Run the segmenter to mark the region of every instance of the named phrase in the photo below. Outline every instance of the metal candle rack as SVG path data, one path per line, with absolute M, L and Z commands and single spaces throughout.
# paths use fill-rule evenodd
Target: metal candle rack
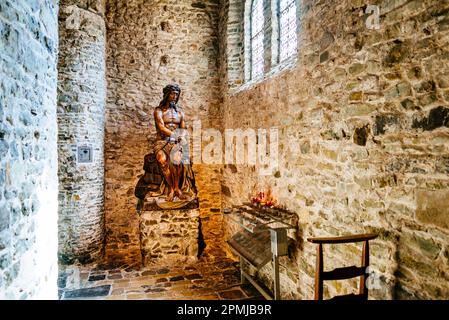
M 297 215 L 287 210 L 279 208 L 268 208 L 255 205 L 251 203 L 245 203 L 240 206 L 233 206 L 232 209 L 225 210 L 225 214 L 233 221 L 242 227 L 242 230 L 236 233 L 228 242 L 231 248 L 239 255 L 240 259 L 241 282 L 249 281 L 265 298 L 279 300 L 280 296 L 279 265 L 279 257 L 284 256 L 288 254 L 288 240 L 287 231 L 296 228 Z M 245 261 L 253 266 L 258 270 L 268 263 L 271 259 L 273 263 L 274 293 L 274 297 L 257 283 L 251 276 L 244 271 L 242 262 Z

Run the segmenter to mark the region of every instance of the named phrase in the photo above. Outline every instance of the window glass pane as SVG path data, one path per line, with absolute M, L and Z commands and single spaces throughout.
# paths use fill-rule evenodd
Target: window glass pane
M 279 7 L 281 12 L 287 8 L 292 2 L 295 2 L 291 0 L 280 0 L 279 3 L 280 3 Z
M 264 73 L 263 72 L 264 53 L 263 46 L 264 36 L 263 31 L 264 25 L 263 2 L 262 0 L 254 0 L 252 4 L 251 13 L 251 78 L 254 78 Z
M 297 22 L 296 5 L 295 0 L 280 0 L 280 61 L 282 61 L 296 53 L 297 47 Z
M 264 61 L 263 42 L 263 34 L 261 31 L 256 37 L 252 39 L 252 67 L 251 74 L 252 78 L 254 78 L 263 74 Z
M 258 32 L 263 31 L 264 20 L 263 9 L 263 1 L 261 0 L 254 0 L 252 5 L 251 12 L 251 34 L 253 38 Z

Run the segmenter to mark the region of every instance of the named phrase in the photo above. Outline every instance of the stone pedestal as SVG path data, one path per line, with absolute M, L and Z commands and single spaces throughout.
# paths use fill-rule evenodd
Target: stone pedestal
M 142 261 L 144 265 L 191 263 L 197 261 L 199 232 L 199 208 L 194 209 L 162 210 L 140 211 L 140 242 L 142 257 Z

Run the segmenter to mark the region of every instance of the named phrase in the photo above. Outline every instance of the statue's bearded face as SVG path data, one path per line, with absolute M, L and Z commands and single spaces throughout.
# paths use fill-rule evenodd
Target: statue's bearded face
M 171 91 L 170 92 L 168 96 L 168 100 L 169 104 L 171 102 L 176 102 L 176 101 L 178 97 L 178 92 L 173 90 Z

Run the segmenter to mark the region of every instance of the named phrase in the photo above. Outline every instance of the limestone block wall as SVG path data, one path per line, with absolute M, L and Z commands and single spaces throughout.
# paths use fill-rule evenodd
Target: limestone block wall
M 57 27 L 58 1 L 13 1 L 5 0 L 0 2 L 0 247 L 0 299 L 57 299 L 57 192 L 58 188 L 57 167 L 57 135 L 56 112 L 57 60 L 58 38 Z
M 275 127 L 279 129 L 279 167 L 270 177 L 258 176 L 258 166 L 227 166 L 223 173 L 223 206 L 248 200 L 248 196 L 258 189 L 272 187 L 274 194 L 290 209 L 298 212 L 299 230 L 295 247 L 290 256 L 281 260 L 281 290 L 285 298 L 312 299 L 315 267 L 315 245 L 306 242 L 307 236 L 332 236 L 363 232 L 378 232 L 380 237 L 372 242 L 371 253 L 372 270 L 376 284 L 370 295 L 370 299 L 447 299 L 449 295 L 448 227 L 449 171 L 449 131 L 448 127 L 449 101 L 448 68 L 449 64 L 448 1 L 334 1 L 302 0 L 299 57 L 295 68 L 237 93 L 224 93 L 224 128 L 266 128 Z M 328 269 L 359 261 L 360 246 L 325 247 Z M 380 7 L 380 30 L 367 28 L 365 11 L 369 3 Z M 325 297 L 350 291 L 348 280 L 327 283 Z M 270 283 L 269 268 L 259 275 Z M 222 54 L 221 61 L 227 61 Z
M 151 1 L 135 0 L 127 1 L 109 0 L 107 4 L 107 77 L 108 87 L 106 115 L 105 163 L 106 254 L 109 259 L 139 261 L 139 220 L 135 208 L 138 199 L 134 196 L 134 188 L 139 178 L 143 173 L 143 160 L 145 155 L 151 151 L 156 132 L 154 126 L 153 111 L 162 98 L 162 90 L 165 85 L 175 82 L 179 84 L 183 90 L 179 101 L 186 115 L 188 128 L 191 129 L 195 120 L 200 120 L 203 128 L 216 127 L 220 126 L 220 94 L 217 62 L 218 52 L 218 1 Z M 193 167 L 199 192 L 201 218 L 205 242 L 211 248 L 221 238 L 221 228 L 220 165 L 206 165 L 196 162 Z
M 101 1 L 61 1 L 60 7 L 59 24 L 60 41 L 58 71 L 58 121 L 59 189 L 59 259 L 62 264 L 70 264 L 76 262 L 87 263 L 100 259 L 104 250 L 104 132 L 106 93 L 105 62 L 106 34 L 104 16 L 104 6 Z M 83 162 L 80 147 L 90 149 L 91 157 Z

